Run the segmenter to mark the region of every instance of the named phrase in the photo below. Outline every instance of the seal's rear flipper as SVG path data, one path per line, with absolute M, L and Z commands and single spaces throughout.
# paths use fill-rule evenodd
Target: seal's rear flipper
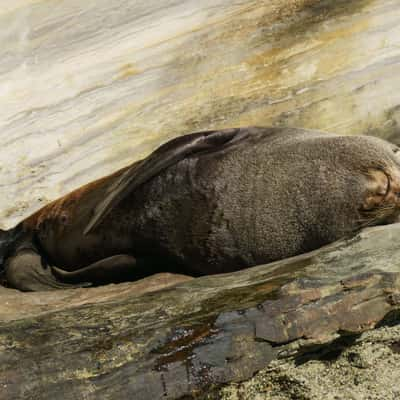
M 29 249 L 24 249 L 19 251 L 5 262 L 5 279 L 7 286 L 23 291 L 45 291 L 59 289 L 66 289 L 71 288 L 86 287 L 90 286 L 90 283 L 84 282 L 77 284 L 64 283 L 57 280 L 49 267 L 44 267 L 42 263 L 42 258 L 35 250 Z
M 100 284 L 114 283 L 123 281 L 140 279 L 144 274 L 144 270 L 141 268 L 137 268 L 138 264 L 135 258 L 129 255 L 116 255 L 98 261 L 86 267 L 73 271 L 66 271 L 56 267 L 51 267 L 54 275 L 61 281 L 69 283 L 90 282 L 95 285 Z
M 115 206 L 124 198 L 138 187 L 170 166 L 191 155 L 201 152 L 207 151 L 207 152 L 219 150 L 249 136 L 250 130 L 246 129 L 237 128 L 214 131 L 200 132 L 178 137 L 164 144 L 140 162 L 134 164 L 124 172 L 118 180 L 108 189 L 104 199 L 96 206 L 93 216 L 86 227 L 83 233 L 87 234 L 94 230 Z M 260 129 L 257 133 L 264 135 L 270 133 L 265 130 Z

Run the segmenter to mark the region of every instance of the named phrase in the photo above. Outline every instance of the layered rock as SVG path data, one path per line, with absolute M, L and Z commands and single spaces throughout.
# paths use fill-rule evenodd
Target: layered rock
M 383 227 L 370 228 L 354 238 L 339 242 L 305 255 L 229 274 L 192 279 L 171 275 L 154 276 L 144 281 L 95 288 L 36 293 L 20 293 L 10 289 L 2 289 L 0 312 L 0 385 L 6 399 L 31 398 L 73 399 L 120 398 L 150 399 L 159 398 L 174 399 L 210 396 L 225 385 L 248 380 L 275 360 L 289 359 L 302 360 L 334 350 L 339 353 L 361 333 L 380 325 L 390 324 L 397 321 L 400 301 L 399 245 L 400 223 Z

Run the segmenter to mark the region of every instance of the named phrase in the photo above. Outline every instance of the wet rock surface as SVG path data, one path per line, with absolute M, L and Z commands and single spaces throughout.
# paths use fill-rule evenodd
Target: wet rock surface
M 395 385 L 385 385 L 385 378 L 374 378 L 375 367 L 390 368 L 398 356 L 397 320 L 400 301 L 400 248 L 398 244 L 400 224 L 367 229 L 355 237 L 298 257 L 229 274 L 191 279 L 182 276 L 164 275 L 147 278 L 143 281 L 94 288 L 36 293 L 20 293 L 4 288 L 0 294 L 0 385 L 5 398 L 116 399 L 124 398 L 147 399 L 216 398 L 253 393 L 273 399 L 299 398 L 322 399 L 344 390 L 351 394 L 352 387 L 374 385 L 376 394 L 382 389 L 388 396 L 395 392 Z M 378 325 L 388 339 L 360 340 L 360 335 Z M 386 376 L 396 378 L 396 371 L 394 367 Z

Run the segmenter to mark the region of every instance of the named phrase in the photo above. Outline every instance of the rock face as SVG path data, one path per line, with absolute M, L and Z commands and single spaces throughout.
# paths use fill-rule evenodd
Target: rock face
M 339 133 L 371 133 L 399 141 L 400 101 L 400 7 L 398 0 L 235 0 L 162 0 L 133 1 L 115 0 L 59 0 L 56 5 L 46 0 L 18 0 L 0 5 L 0 180 L 2 187 L 0 202 L 0 227 L 10 227 L 44 204 L 75 188 L 124 166 L 147 154 L 162 142 L 175 136 L 199 130 L 250 125 L 279 125 L 321 129 Z
M 234 0 L 175 1 L 71 0 L 17 0 L 0 5 L 0 228 L 8 228 L 54 198 L 145 156 L 163 141 L 192 131 L 246 125 L 278 125 L 320 129 L 346 134 L 371 133 L 400 143 L 400 3 L 396 0 Z M 24 293 L 0 288 L 0 399 L 13 399 L 229 399 L 357 399 L 399 399 L 399 332 L 396 322 L 400 320 L 399 225 L 372 228 L 353 238 L 299 257 L 230 274 L 193 279 L 174 275 L 158 275 L 136 283 L 54 292 Z
M 0 386 L 5 399 L 119 399 L 123 398 L 148 399 L 219 398 L 239 389 L 231 384 L 248 380 L 261 371 L 253 380 L 274 382 L 283 359 L 310 366 L 313 360 L 333 351 L 339 357 L 341 349 L 357 341 L 360 334 L 378 325 L 387 326 L 397 321 L 400 308 L 400 272 L 398 267 L 400 223 L 389 226 L 370 228 L 354 238 L 336 243 L 308 254 L 230 274 L 191 279 L 180 276 L 166 275 L 151 277 L 144 281 L 95 288 L 36 293 L 19 293 L 10 289 L 2 289 L 0 311 Z M 397 329 L 385 343 L 391 346 L 395 360 L 400 338 Z M 354 357 L 353 364 L 372 365 L 374 358 L 364 357 L 360 350 Z M 294 367 L 290 371 L 286 364 L 285 380 L 296 375 Z M 272 370 L 265 370 L 274 361 Z M 303 397 L 324 399 L 322 393 L 320 397 Z M 316 374 L 322 373 L 315 367 Z

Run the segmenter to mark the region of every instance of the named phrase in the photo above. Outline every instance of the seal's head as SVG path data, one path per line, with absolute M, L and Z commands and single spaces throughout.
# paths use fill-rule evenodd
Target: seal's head
M 370 170 L 367 175 L 368 179 L 367 188 L 365 199 L 360 211 L 368 225 L 375 225 L 381 223 L 389 223 L 396 222 L 400 214 L 400 177 L 399 170 L 394 168 L 389 170 L 383 169 L 382 170 L 376 169 Z
M 275 258 L 282 258 L 288 254 L 296 254 L 312 250 L 341 238 L 352 235 L 364 227 L 391 223 L 400 221 L 400 153 L 398 147 L 380 138 L 365 135 L 351 136 L 303 132 L 291 137 L 287 135 L 281 142 L 274 159 L 278 167 L 273 170 L 278 182 L 284 182 L 283 190 L 277 185 L 270 184 L 268 188 L 273 187 L 272 198 L 268 205 L 272 217 L 278 216 L 283 232 L 273 243 L 286 243 L 284 238 L 291 237 L 291 243 L 297 243 L 290 248 L 286 246 Z
M 376 150 L 381 153 L 381 158 L 375 158 L 375 164 L 365 170 L 366 183 L 363 202 L 359 210 L 362 217 L 362 227 L 367 226 L 392 223 L 400 221 L 400 148 L 384 141 L 374 138 L 370 139 L 376 142 Z

